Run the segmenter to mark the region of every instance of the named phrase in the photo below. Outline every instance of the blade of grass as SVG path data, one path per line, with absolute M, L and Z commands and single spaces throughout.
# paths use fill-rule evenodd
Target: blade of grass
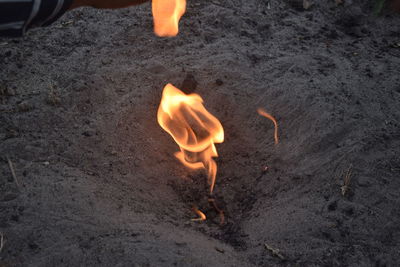
M 376 15 L 379 15 L 383 9 L 386 2 L 386 0 L 377 0 L 375 4 L 374 10 L 374 14 Z

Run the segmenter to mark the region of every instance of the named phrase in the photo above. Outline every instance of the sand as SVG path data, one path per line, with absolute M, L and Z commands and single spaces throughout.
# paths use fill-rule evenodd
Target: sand
M 150 4 L 117 11 L 81 9 L 69 13 L 49 28 L 31 30 L 23 39 L 0 39 L 0 231 L 4 237 L 4 245 L 0 254 L 0 266 L 398 266 L 400 254 L 400 38 L 400 17 L 386 10 L 379 16 L 373 15 L 372 4 L 354 0 L 337 6 L 333 0 L 316 1 L 307 11 L 293 1 L 230 0 L 190 1 L 177 38 L 161 39 L 153 35 Z M 217 213 L 208 205 L 206 177 L 202 172 L 190 172 L 172 156 L 179 148 L 157 123 L 156 116 L 163 87 L 169 82 L 179 87 L 188 74 L 192 74 L 198 84 L 195 92 L 202 96 L 209 111 L 219 118 L 225 129 L 226 141 L 219 145 L 218 172 L 215 197 L 226 216 L 226 222 L 221 227 Z M 257 108 L 263 108 L 277 118 L 281 143 L 274 145 L 274 123 L 257 114 Z M 206 223 L 192 222 L 194 204 L 208 215 Z M 19 187 L 11 174 L 7 158 L 12 162 Z M 348 183 L 343 182 L 348 171 Z

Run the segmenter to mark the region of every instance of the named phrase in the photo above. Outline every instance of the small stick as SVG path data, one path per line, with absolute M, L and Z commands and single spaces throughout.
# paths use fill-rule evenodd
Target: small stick
M 223 210 L 220 209 L 217 205 L 214 197 L 210 196 L 208 200 L 209 204 L 211 204 L 215 210 L 219 213 L 220 219 L 220 225 L 223 225 L 225 221 L 225 216 Z
M 0 232 L 0 253 L 1 253 L 4 246 L 5 241 L 4 243 L 4 237 L 3 233 Z
M 12 161 L 7 157 L 8 164 L 13 178 L 18 188 L 19 190 L 20 188 L 20 186 L 16 175 Z
M 353 167 L 351 163 L 348 169 L 344 175 L 344 183 L 342 187 L 341 186 L 342 196 L 346 196 L 346 195 L 350 189 L 350 185 L 352 176 L 352 171 Z
M 265 243 L 264 246 L 265 244 L 265 249 L 266 249 L 272 253 L 272 255 L 277 257 L 282 260 L 285 260 L 285 257 L 281 254 L 279 249 L 276 249 L 272 247 Z

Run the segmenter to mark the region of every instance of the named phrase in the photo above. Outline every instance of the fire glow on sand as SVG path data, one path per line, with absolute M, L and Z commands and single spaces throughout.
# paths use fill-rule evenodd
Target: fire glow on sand
M 218 155 L 215 144 L 224 142 L 224 130 L 219 120 L 206 110 L 203 104 L 203 100 L 199 94 L 186 94 L 171 84 L 167 84 L 164 88 L 161 102 L 158 111 L 157 119 L 160 126 L 171 135 L 181 150 L 175 153 L 175 157 L 184 165 L 192 170 L 205 170 L 207 175 L 207 180 L 210 188 L 208 203 L 219 213 L 222 225 L 224 222 L 224 212 L 217 205 L 213 195 L 217 173 L 217 164 L 213 158 L 218 157 Z M 152 9 L 154 21 L 154 31 L 157 36 L 164 37 L 171 37 L 176 36 L 179 32 L 179 21 L 186 10 L 186 0 L 152 0 Z M 260 115 L 269 119 L 275 124 L 275 143 L 278 144 L 278 126 L 274 117 L 260 108 L 258 112 Z M 203 221 L 207 218 L 205 214 L 196 207 L 193 207 L 193 211 L 198 215 L 198 219 L 193 219 L 193 221 Z

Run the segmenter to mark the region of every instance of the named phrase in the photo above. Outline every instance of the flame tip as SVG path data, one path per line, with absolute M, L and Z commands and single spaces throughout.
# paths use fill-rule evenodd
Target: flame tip
M 258 108 L 257 110 L 258 114 L 270 120 L 274 123 L 275 130 L 274 133 L 274 137 L 275 145 L 279 144 L 278 128 L 278 124 L 276 120 L 271 114 L 267 112 L 262 108 Z
M 157 36 L 162 37 L 172 37 L 176 36 L 179 32 L 179 21 L 186 11 L 186 0 L 172 0 L 168 1 L 162 0 L 152 0 L 152 10 L 154 21 L 154 31 Z

